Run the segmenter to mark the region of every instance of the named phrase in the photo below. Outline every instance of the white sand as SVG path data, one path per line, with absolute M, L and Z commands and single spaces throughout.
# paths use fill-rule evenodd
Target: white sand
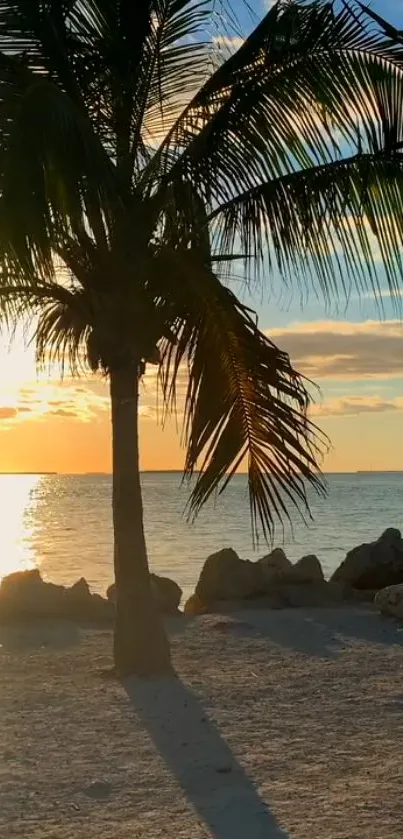
M 0 751 L 0 837 L 24 839 L 223 839 L 399 839 L 403 836 L 403 632 L 368 609 L 345 609 L 242 613 L 230 618 L 211 617 L 177 620 L 171 624 L 174 655 L 180 679 L 175 683 L 129 684 L 126 690 L 116 682 L 99 677 L 97 669 L 110 665 L 111 633 L 53 626 L 27 630 L 0 629 Z

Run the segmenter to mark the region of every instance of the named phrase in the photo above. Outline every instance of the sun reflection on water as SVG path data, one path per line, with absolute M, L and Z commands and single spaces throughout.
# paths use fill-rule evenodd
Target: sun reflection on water
M 33 522 L 30 512 L 33 497 L 42 477 L 38 475 L 0 475 L 0 579 L 10 573 L 35 567 L 35 553 L 31 543 L 31 539 L 34 531 Z

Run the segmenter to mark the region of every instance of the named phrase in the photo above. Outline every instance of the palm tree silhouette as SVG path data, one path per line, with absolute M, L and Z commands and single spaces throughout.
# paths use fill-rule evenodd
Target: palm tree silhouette
M 256 318 L 232 291 L 232 267 L 238 264 L 245 281 L 260 280 L 275 269 L 284 281 L 316 285 L 328 296 L 351 286 L 378 288 L 377 264 L 371 252 L 371 237 L 377 236 L 388 283 L 393 293 L 401 276 L 402 203 L 401 120 L 403 54 L 358 6 L 317 2 L 278 2 L 244 41 L 231 40 L 226 30 L 212 38 L 211 25 L 224 19 L 211 0 L 0 0 L 0 295 L 3 317 L 12 325 L 22 318 L 36 325 L 37 363 L 58 362 L 76 373 L 86 366 L 109 377 L 112 409 L 114 560 L 117 594 L 114 654 L 119 674 L 162 674 L 171 670 L 169 646 L 151 594 L 144 531 L 138 455 L 138 384 L 148 362 L 158 363 L 165 411 L 175 410 L 178 375 L 186 371 L 188 384 L 184 404 L 185 474 L 195 476 L 190 506 L 194 515 L 217 488 L 222 490 L 241 463 L 247 465 L 253 529 L 271 535 L 276 517 L 287 517 L 290 504 L 307 507 L 305 485 L 322 486 L 317 464 L 322 438 L 306 416 L 310 398 L 304 380 L 293 368 L 288 357 L 259 330 Z

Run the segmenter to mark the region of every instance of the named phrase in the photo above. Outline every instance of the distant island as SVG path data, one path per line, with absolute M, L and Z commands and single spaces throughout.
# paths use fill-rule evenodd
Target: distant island
M 20 475 L 29 476 L 36 475 L 40 476 L 45 475 L 45 476 L 52 475 L 58 475 L 58 472 L 42 471 L 0 471 L 0 475 Z
M 356 474 L 368 474 L 372 475 L 377 474 L 402 474 L 403 470 L 358 470 L 357 469 Z

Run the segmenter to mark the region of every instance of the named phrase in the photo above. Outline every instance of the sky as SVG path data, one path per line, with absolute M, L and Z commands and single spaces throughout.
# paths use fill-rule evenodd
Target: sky
M 244 300 L 258 311 L 260 326 L 276 344 L 289 353 L 294 366 L 320 386 L 312 412 L 316 422 L 331 439 L 332 447 L 323 464 L 325 471 L 388 470 L 403 469 L 403 325 L 385 290 L 382 299 L 384 306 L 382 314 L 370 294 L 360 298 L 353 295 L 346 304 L 342 301 L 329 307 L 312 295 L 302 300 L 295 295 L 287 295 L 279 278 L 273 277 L 268 288 Z M 110 413 L 107 383 L 100 378 L 86 377 L 74 380 L 67 376 L 62 384 L 58 375 L 37 374 L 33 346 L 25 347 L 20 335 L 11 345 L 8 337 L 4 334 L 0 339 L 0 471 L 110 472 L 111 466 Z M 184 456 L 177 424 L 172 421 L 162 430 L 156 397 L 156 369 L 150 367 L 142 384 L 140 418 L 141 464 L 143 469 L 182 469 Z M 371 5 L 384 17 L 403 29 L 403 0 L 377 0 Z M 264 11 L 264 0 L 256 0 L 254 6 L 257 13 Z

